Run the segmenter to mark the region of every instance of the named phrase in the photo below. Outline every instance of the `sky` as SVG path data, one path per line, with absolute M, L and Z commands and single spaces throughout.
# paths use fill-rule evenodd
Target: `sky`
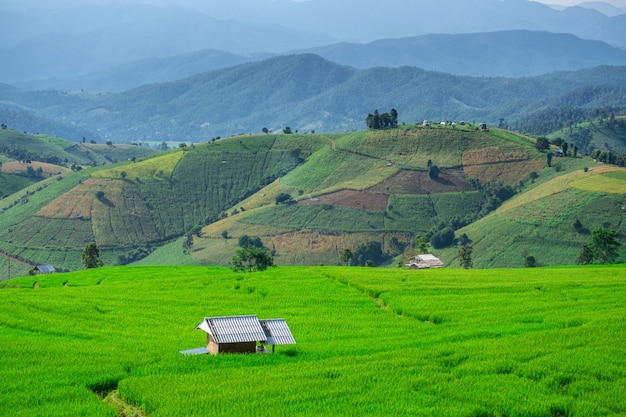
M 164 4 L 177 4 L 194 3 L 194 1 L 184 0 L 23 0 L 24 2 L 32 4 L 51 5 L 62 3 L 122 3 L 126 2 L 131 3 Z M 588 1 L 599 1 L 612 4 L 617 7 L 626 8 L 626 0 L 528 0 L 550 5 L 571 6 Z M 0 0 L 0 4 L 15 1 L 13 0 Z M 291 0 L 294 1 L 305 1 L 303 0 Z
M 548 4 L 564 6 L 572 6 L 578 4 L 583 3 L 583 1 L 577 0 L 533 0 L 541 3 Z M 626 0 L 600 0 L 606 3 L 609 3 L 617 7 L 622 7 L 626 8 Z

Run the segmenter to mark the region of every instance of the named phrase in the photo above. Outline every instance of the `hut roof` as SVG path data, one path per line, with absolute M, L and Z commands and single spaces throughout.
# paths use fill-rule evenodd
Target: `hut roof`
M 296 344 L 295 340 L 285 320 L 283 319 L 268 319 L 259 321 L 266 335 L 265 343 L 273 345 L 281 345 Z
M 200 329 L 211 335 L 216 343 L 237 343 L 259 341 L 268 344 L 278 345 L 285 344 L 294 344 L 296 343 L 284 319 L 273 319 L 259 320 L 256 315 L 241 316 L 208 317 L 196 326 L 196 329 Z
M 56 269 L 51 265 L 39 265 L 35 268 L 41 273 L 51 273 L 56 272 Z
M 231 343 L 250 342 L 264 340 L 266 337 L 258 319 L 254 314 L 249 316 L 242 316 L 220 317 L 206 318 L 195 328 L 203 330 L 211 335 L 216 343 Z

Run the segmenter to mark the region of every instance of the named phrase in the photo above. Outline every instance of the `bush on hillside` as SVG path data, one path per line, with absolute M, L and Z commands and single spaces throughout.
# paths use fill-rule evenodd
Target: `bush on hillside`
M 274 265 L 274 259 L 266 248 L 260 248 L 252 246 L 238 248 L 232 258 L 231 263 L 233 271 L 238 272 L 249 272 L 262 271 Z
M 240 236 L 238 240 L 238 245 L 241 247 L 253 246 L 258 248 L 262 248 L 263 247 L 263 243 L 260 237 L 251 237 L 247 235 L 243 234 L 245 235 Z
M 441 230 L 435 233 L 431 236 L 430 241 L 431 246 L 436 249 L 439 249 L 447 247 L 453 244 L 455 235 L 454 230 L 450 227 L 446 227 Z
M 286 193 L 281 193 L 277 195 L 275 199 L 275 204 L 277 204 L 290 203 L 292 199 L 291 195 Z
M 376 242 L 372 241 L 361 245 L 354 250 L 351 262 L 351 265 L 356 266 L 366 266 L 369 261 L 373 262 L 371 266 L 380 265 L 390 259 L 389 255 L 383 252 L 382 246 L 381 242 Z

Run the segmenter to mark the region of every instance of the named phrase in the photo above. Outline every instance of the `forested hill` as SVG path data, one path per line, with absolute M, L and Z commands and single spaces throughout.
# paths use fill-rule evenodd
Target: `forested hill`
M 524 117 L 531 117 L 537 111 L 562 107 L 566 101 L 582 109 L 603 107 L 615 109 L 618 113 L 626 108 L 626 67 L 601 66 L 591 69 L 519 78 L 463 77 L 409 67 L 360 70 L 340 65 L 311 54 L 278 57 L 201 74 L 172 83 L 149 85 L 118 94 L 96 95 L 49 92 L 0 92 L 0 102 L 14 107 L 27 108 L 36 115 L 98 133 L 102 138 L 114 138 L 116 143 L 152 140 L 168 140 L 198 142 L 240 133 L 260 132 L 264 127 L 276 131 L 288 126 L 294 131 L 342 132 L 362 129 L 365 125 L 365 116 L 374 109 L 395 108 L 399 114 L 399 122 L 412 123 L 426 119 L 439 120 L 463 120 L 496 124 L 504 121 L 511 125 Z M 8 120 L 7 124 L 18 129 L 28 130 L 30 126 L 21 126 L 18 121 Z

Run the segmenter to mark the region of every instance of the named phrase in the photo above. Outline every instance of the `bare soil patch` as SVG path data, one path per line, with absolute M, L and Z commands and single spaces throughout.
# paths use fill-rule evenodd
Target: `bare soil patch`
M 34 161 L 30 163 L 24 163 L 17 161 L 5 162 L 7 163 L 2 164 L 1 172 L 11 174 L 27 174 L 29 165 L 35 171 L 41 168 L 42 174 L 46 177 L 50 176 L 64 173 L 69 171 L 68 168 L 43 162 Z
M 389 194 L 425 194 L 447 192 L 451 192 L 472 191 L 470 184 L 466 180 L 466 176 L 462 169 L 442 169 L 437 179 L 431 179 L 427 172 L 406 170 L 399 171 L 397 174 L 391 177 L 371 188 L 367 191 L 378 193 Z

